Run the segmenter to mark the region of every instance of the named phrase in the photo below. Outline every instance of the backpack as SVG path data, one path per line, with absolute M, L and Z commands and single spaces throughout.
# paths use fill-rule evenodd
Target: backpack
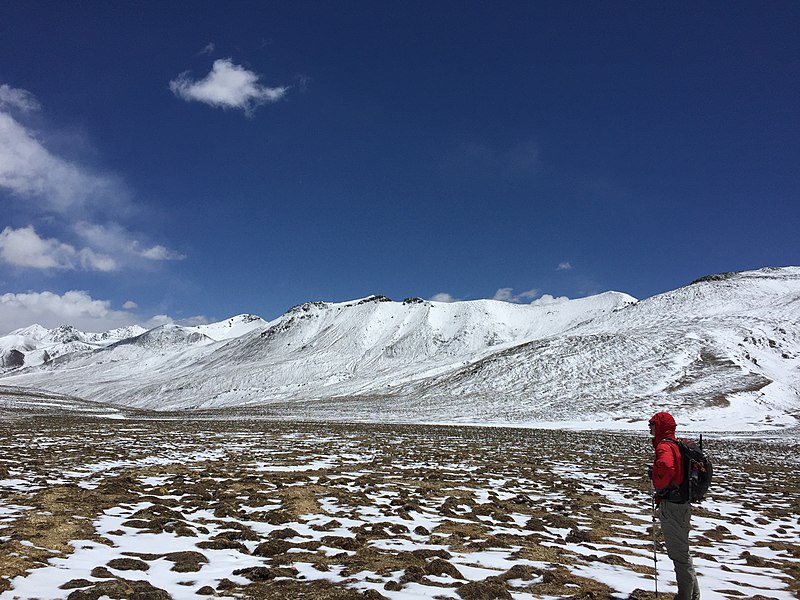
M 702 434 L 698 444 L 691 440 L 666 438 L 665 441 L 675 444 L 678 448 L 683 461 L 684 469 L 684 479 L 678 488 L 671 491 L 670 498 L 682 502 L 702 502 L 709 488 L 712 478 L 713 466 L 707 455 L 702 450 Z

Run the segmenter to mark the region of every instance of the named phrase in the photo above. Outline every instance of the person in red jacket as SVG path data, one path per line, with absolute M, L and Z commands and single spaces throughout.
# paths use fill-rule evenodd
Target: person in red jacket
M 650 419 L 649 423 L 655 455 L 655 459 L 652 466 L 652 480 L 655 491 L 659 517 L 668 555 L 672 561 L 674 566 L 678 590 L 673 600 L 700 600 L 700 592 L 690 553 L 689 540 L 691 512 L 691 504 L 681 500 L 680 496 L 673 491 L 684 481 L 684 466 L 677 444 L 667 441 L 675 438 L 676 423 L 672 415 L 666 412 L 658 412 Z

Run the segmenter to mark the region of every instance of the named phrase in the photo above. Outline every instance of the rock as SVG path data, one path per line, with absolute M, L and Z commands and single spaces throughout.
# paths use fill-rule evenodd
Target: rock
M 14 368 L 23 366 L 25 357 L 23 353 L 15 349 L 11 349 L 4 352 L 0 353 L 0 367 L 5 368 Z
M 212 596 L 216 594 L 215 590 L 212 587 L 208 586 L 204 586 L 197 590 L 196 594 L 199 595 L 208 596 Z

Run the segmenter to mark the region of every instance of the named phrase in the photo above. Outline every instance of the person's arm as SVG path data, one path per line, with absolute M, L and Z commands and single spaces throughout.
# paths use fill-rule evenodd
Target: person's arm
M 653 466 L 653 473 L 652 478 L 654 487 L 657 492 L 672 485 L 676 475 L 676 468 L 675 455 L 672 450 L 670 442 L 661 442 L 656 446 L 655 451 L 656 454 Z

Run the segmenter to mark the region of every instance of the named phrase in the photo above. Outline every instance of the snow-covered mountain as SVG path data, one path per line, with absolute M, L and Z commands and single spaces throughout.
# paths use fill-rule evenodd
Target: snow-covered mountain
M 48 329 L 36 324 L 28 327 L 16 330 L 5 336 L 0 337 L 0 370 L 24 366 L 34 366 L 43 364 L 63 355 L 93 351 L 119 341 L 146 332 L 144 328 L 137 326 L 124 327 L 101 333 L 84 333 L 67 324 L 54 329 Z
M 617 292 L 549 304 L 519 305 L 490 300 L 442 303 L 411 299 L 396 303 L 379 296 L 346 303 L 306 303 L 270 322 L 248 315 L 201 327 L 164 326 L 92 350 L 67 353 L 45 364 L 9 371 L 0 381 L 125 406 L 155 409 L 247 407 L 285 416 L 338 419 L 532 424 L 577 421 L 619 427 L 639 427 L 655 410 L 670 409 L 682 423 L 712 431 L 795 426 L 800 418 L 800 268 L 789 267 L 707 277 L 683 288 L 641 301 Z M 62 331 L 47 335 L 63 344 L 85 342 Z

